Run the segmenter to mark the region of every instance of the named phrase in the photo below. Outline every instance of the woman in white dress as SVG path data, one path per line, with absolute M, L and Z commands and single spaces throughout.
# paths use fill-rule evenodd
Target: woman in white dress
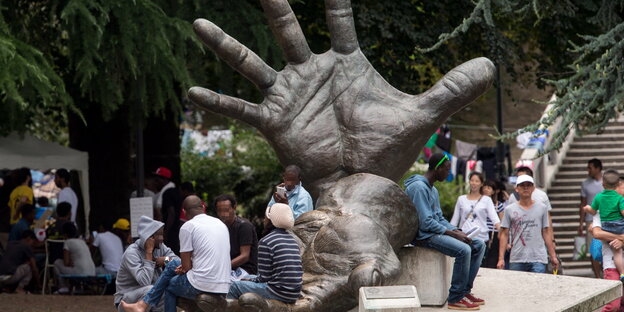
M 489 240 L 489 230 L 487 224 L 488 217 L 492 222 L 497 231 L 500 225 L 500 220 L 490 196 L 485 196 L 480 192 L 484 181 L 483 175 L 478 172 L 472 172 L 469 177 L 470 193 L 466 195 L 462 195 L 458 197 L 452 219 L 450 223 L 467 233 L 473 231 L 476 233 L 470 234 L 470 238 L 483 240 L 487 244 Z M 486 247 L 486 253 L 484 256 L 485 259 L 488 251 Z

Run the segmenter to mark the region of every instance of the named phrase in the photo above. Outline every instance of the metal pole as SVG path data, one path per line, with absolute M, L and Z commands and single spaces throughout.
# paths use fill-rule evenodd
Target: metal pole
M 144 150 L 143 133 L 143 129 L 142 124 L 140 121 L 137 126 L 136 141 L 136 154 L 137 162 L 136 164 L 137 168 L 136 172 L 137 190 L 137 197 L 139 198 L 144 196 Z
M 496 89 L 497 111 L 497 129 L 499 133 L 503 133 L 503 127 L 502 104 L 502 91 L 500 75 L 500 68 L 499 64 L 496 64 Z M 504 165 L 504 145 L 500 138 L 497 142 L 497 170 L 498 180 L 502 179 L 505 174 Z

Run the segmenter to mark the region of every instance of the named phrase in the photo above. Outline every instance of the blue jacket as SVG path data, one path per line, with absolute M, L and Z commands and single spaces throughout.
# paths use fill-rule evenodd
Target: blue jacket
M 291 192 L 287 192 L 287 197 L 289 205 L 293 212 L 294 219 L 297 219 L 301 214 L 314 210 L 313 202 L 310 194 L 303 187 L 300 182 Z M 276 202 L 272 196 L 270 201 L 268 207 L 272 206 Z
M 444 217 L 440 205 L 439 194 L 436 188 L 429 184 L 428 180 L 423 175 L 413 175 L 403 182 L 406 188 L 406 193 L 412 201 L 416 209 L 419 219 L 419 230 L 414 240 L 424 240 L 436 234 L 443 234 L 448 230 L 456 230 L 457 228 L 449 223 Z

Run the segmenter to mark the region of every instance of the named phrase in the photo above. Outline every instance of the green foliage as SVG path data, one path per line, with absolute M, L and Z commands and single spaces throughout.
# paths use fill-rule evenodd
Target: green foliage
M 281 181 L 281 166 L 273 150 L 266 141 L 254 130 L 234 124 L 230 128 L 233 132 L 233 138 L 231 142 L 222 142 L 222 149 L 210 157 L 201 156 L 194 153 L 189 149 L 183 150 L 181 154 L 181 166 L 182 180 L 194 182 L 197 193 L 210 203 L 214 197 L 224 193 L 229 193 L 235 195 L 239 204 L 239 211 L 241 215 L 250 218 L 262 216 L 274 187 Z
M 533 21 L 533 31 L 528 42 L 539 46 L 539 51 L 532 55 L 540 63 L 539 68 L 550 68 L 560 71 L 544 77 L 543 81 L 554 86 L 559 97 L 549 115 L 533 124 L 512 133 L 505 134 L 501 138 L 511 138 L 519 133 L 553 125 L 558 118 L 562 116 L 562 123 L 559 130 L 555 133 L 553 142 L 544 153 L 559 148 L 572 128 L 576 128 L 578 134 L 596 133 L 601 130 L 609 120 L 624 111 L 624 23 L 622 19 L 624 12 L 624 0 L 610 1 L 568 0 L 562 1 L 556 0 L 523 2 L 510 0 L 481 0 L 475 3 L 472 13 L 450 32 L 440 34 L 440 40 L 430 48 L 421 50 L 427 52 L 437 49 L 450 40 L 467 34 L 472 27 L 486 28 L 491 33 L 504 35 L 488 39 L 489 46 L 503 52 L 502 57 L 494 58 L 500 65 L 505 58 L 515 56 L 503 51 L 517 51 L 517 49 L 507 49 L 509 42 L 526 39 L 523 35 L 511 35 L 515 32 L 503 34 L 506 25 L 516 25 Z M 557 53 L 553 52 L 569 46 L 573 48 Z M 564 71 L 561 60 L 565 60 L 568 69 Z M 513 24 L 504 23 L 513 19 Z M 552 60 L 559 58 L 558 62 Z
M 12 129 L 22 132 L 32 127 L 37 127 L 37 121 L 47 125 L 45 114 L 61 110 L 66 106 L 71 106 L 71 99 L 66 96 L 63 80 L 56 72 L 49 59 L 41 51 L 16 37 L 12 35 L 9 26 L 5 21 L 2 12 L 3 8 L 0 9 L 0 135 L 7 135 Z

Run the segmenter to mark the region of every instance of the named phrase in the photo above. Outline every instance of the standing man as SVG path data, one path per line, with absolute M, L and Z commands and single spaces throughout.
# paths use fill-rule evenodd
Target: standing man
M 444 254 L 455 258 L 453 273 L 448 299 L 448 308 L 458 310 L 479 310 L 479 305 L 484 305 L 485 301 L 472 295 L 471 291 L 485 252 L 485 243 L 478 239 L 472 239 L 444 219 L 440 205 L 439 194 L 433 183 L 445 181 L 450 172 L 451 164 L 447 156 L 437 153 L 430 157 L 428 170 L 424 176 L 418 175 L 413 175 L 405 181 L 406 192 L 416 208 L 419 219 L 419 228 L 413 244 L 434 249 Z
M 286 190 L 284 194 L 276 191 L 270 201 L 267 207 L 271 207 L 275 203 L 283 203 L 289 205 L 293 211 L 294 218 L 297 219 L 302 214 L 314 209 L 311 196 L 303 187 L 301 183 L 301 169 L 295 165 L 288 165 L 285 169 L 282 175 L 283 183 L 279 184 L 278 187 L 285 187 Z
M 540 273 L 545 273 L 548 262 L 548 255 L 550 255 L 550 260 L 555 270 L 558 268 L 559 264 L 555 251 L 554 245 L 548 230 L 549 225 L 547 208 L 543 207 L 543 203 L 532 199 L 532 194 L 535 188 L 534 181 L 532 177 L 528 175 L 523 175 L 518 177 L 516 184 L 516 190 L 520 198 L 518 202 L 510 205 L 505 208 L 505 212 L 501 226 L 500 236 L 500 240 L 505 242 L 510 241 L 511 246 L 509 267 L 511 270 Z M 506 245 L 501 243 L 499 253 L 499 260 L 497 266 L 498 269 L 504 269 L 505 265 L 504 256 L 506 249 Z
M 76 219 L 78 204 L 78 199 L 76 194 L 73 190 L 70 185 L 70 173 L 65 169 L 61 168 L 56 171 L 54 181 L 57 187 L 61 189 L 58 195 L 57 203 L 68 202 L 71 206 L 71 214 L 70 221 L 75 223 Z
M 227 226 L 229 233 L 230 248 L 231 268 L 231 280 L 234 281 L 245 278 L 249 275 L 257 275 L 258 240 L 254 225 L 247 220 L 236 215 L 236 200 L 232 195 L 224 194 L 215 198 L 214 203 L 217 214 L 220 220 Z
M 159 191 L 156 195 L 155 219 L 160 220 L 165 224 L 164 228 L 165 236 L 164 242 L 168 246 L 177 254 L 179 254 L 180 243 L 179 238 L 179 232 L 181 224 L 180 219 L 180 209 L 182 202 L 180 191 L 176 188 L 175 184 L 171 181 L 172 173 L 167 167 L 160 167 L 154 172 L 155 178 L 155 183 Z
M 184 200 L 183 206 L 189 220 L 180 228 L 181 254 L 181 260 L 176 259 L 169 262 L 156 284 L 139 302 L 130 305 L 122 300 L 121 305 L 126 312 L 137 311 L 144 312 L 151 306 L 157 305 L 164 294 L 165 312 L 176 312 L 176 297 L 194 299 L 199 293 L 207 293 L 224 299 L 229 290 L 230 282 L 229 235 L 226 226 L 219 220 L 205 214 L 201 200 L 196 195 L 191 195 Z
M 598 159 L 594 158 L 588 161 L 587 169 L 588 173 L 588 178 L 583 181 L 581 185 L 581 191 L 579 211 L 580 216 L 579 221 L 578 235 L 583 236 L 584 229 L 587 229 L 586 236 L 585 234 L 587 250 L 589 250 L 593 239 L 592 232 L 588 229 L 592 222 L 593 216 L 585 212 L 583 208 L 587 205 L 591 205 L 595 196 L 599 193 L 603 191 L 602 176 L 602 168 L 603 170 L 602 162 Z M 590 257 L 593 272 L 596 278 L 600 278 L 601 264 L 592 257 Z

